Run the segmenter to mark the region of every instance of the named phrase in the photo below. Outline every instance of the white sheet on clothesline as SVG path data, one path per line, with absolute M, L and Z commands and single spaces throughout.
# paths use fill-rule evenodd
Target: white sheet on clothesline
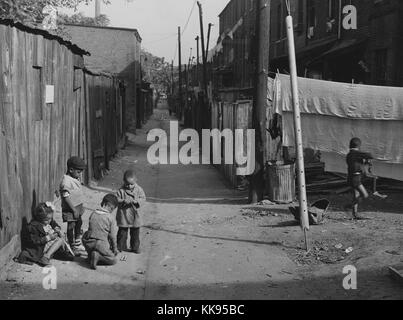
M 375 158 L 387 162 L 377 162 L 374 173 L 382 177 L 395 178 L 397 168 L 403 168 L 403 88 L 378 87 L 372 86 L 355 85 L 317 80 L 298 78 L 300 100 L 302 132 L 304 148 L 310 148 L 330 154 L 338 155 L 332 163 L 330 167 L 341 169 L 346 168 L 345 157 L 349 151 L 349 141 L 354 137 L 360 137 L 363 143 L 362 149 L 372 153 Z M 274 82 L 274 94 L 273 101 L 276 112 L 283 115 L 283 145 L 289 147 L 295 147 L 293 111 L 289 76 L 279 75 Z M 326 157 L 330 165 L 330 156 Z

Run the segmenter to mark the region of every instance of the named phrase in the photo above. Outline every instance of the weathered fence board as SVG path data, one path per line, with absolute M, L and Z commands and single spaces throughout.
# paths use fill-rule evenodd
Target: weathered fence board
M 246 130 L 252 128 L 252 101 L 248 100 L 244 101 L 237 101 L 236 103 L 218 102 L 213 103 L 212 108 L 211 127 L 220 130 L 221 132 L 226 129 L 230 129 L 233 134 L 233 139 L 232 144 L 223 141 L 221 156 L 222 162 L 220 168 L 220 170 L 225 177 L 235 189 L 238 185 L 238 178 L 236 174 L 237 165 L 235 155 L 235 129 L 244 129 L 244 136 L 243 153 L 245 157 L 247 154 L 247 134 Z M 225 164 L 225 148 L 230 148 L 233 158 L 233 164 Z

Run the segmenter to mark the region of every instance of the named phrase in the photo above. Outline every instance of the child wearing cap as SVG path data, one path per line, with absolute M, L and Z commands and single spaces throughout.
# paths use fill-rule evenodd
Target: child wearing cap
M 67 234 L 68 242 L 77 256 L 80 256 L 79 249 L 81 245 L 81 237 L 82 217 L 84 210 L 82 192 L 82 186 L 80 180 L 79 181 L 82 172 L 86 167 L 85 161 L 78 157 L 71 157 L 67 163 L 67 173 L 64 175 L 60 184 L 60 190 L 63 222 L 67 223 Z
M 32 221 L 28 225 L 26 231 L 22 236 L 22 251 L 17 260 L 18 262 L 27 264 L 36 263 L 42 266 L 50 265 L 50 259 L 52 259 L 55 254 L 59 254 L 59 257 L 65 259 L 72 260 L 74 257 L 69 254 L 67 247 L 62 237 L 61 227 L 53 220 L 54 206 L 50 203 L 41 203 L 35 208 Z
M 119 201 L 119 204 L 116 218 L 119 229 L 117 238 L 119 251 L 123 251 L 127 250 L 127 244 L 128 232 L 130 229 L 130 239 L 131 251 L 137 254 L 140 254 L 140 227 L 142 226 L 142 222 L 139 210 L 142 205 L 146 201 L 146 197 L 144 191 L 137 183 L 137 179 L 133 170 L 129 170 L 125 172 L 123 177 L 124 183 L 123 185 L 116 194 Z
M 346 160 L 348 167 L 348 184 L 352 187 L 353 191 L 353 200 L 352 205 L 353 215 L 354 219 L 364 219 L 358 213 L 358 206 L 362 199 L 368 198 L 368 193 L 366 189 L 362 183 L 363 167 L 368 161 L 368 160 L 373 159 L 372 154 L 360 151 L 361 146 L 362 142 L 359 138 L 353 138 L 350 142 L 350 151 L 347 156 Z
M 116 208 L 118 205 L 118 200 L 114 194 L 108 194 L 102 199 L 101 207 L 92 213 L 89 219 L 89 228 L 83 237 L 83 243 L 88 255 L 88 261 L 90 264 L 92 269 L 96 270 L 98 264 L 101 263 L 105 265 L 112 265 L 116 264 L 117 246 L 116 236 L 117 230 L 116 222 L 111 214 Z

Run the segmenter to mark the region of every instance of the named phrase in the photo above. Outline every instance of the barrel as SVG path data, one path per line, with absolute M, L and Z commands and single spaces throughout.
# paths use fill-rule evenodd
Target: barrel
M 293 202 L 295 199 L 295 164 L 285 164 L 281 165 L 277 164 L 267 164 L 267 176 L 268 196 L 270 201 L 281 204 L 287 204 Z

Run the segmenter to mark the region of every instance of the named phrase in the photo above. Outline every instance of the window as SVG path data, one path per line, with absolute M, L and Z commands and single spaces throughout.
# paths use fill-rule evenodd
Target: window
M 283 20 L 282 17 L 282 6 L 280 2 L 277 7 L 277 17 L 278 21 L 277 26 L 277 39 L 279 40 L 281 39 L 282 31 Z
M 304 15 L 303 8 L 303 0 L 299 0 L 298 2 L 297 15 L 298 18 L 297 23 L 298 21 L 297 30 L 300 35 L 301 34 L 303 30 L 303 19 Z
M 307 29 L 308 27 L 307 34 L 307 38 L 310 39 L 314 37 L 315 32 L 315 28 L 317 24 L 316 9 L 314 0 L 308 0 L 307 5 Z
M 287 7 L 284 5 L 282 10 L 283 12 L 282 16 L 281 17 L 282 34 L 282 38 L 286 38 L 287 36 L 287 31 L 285 19 L 288 15 Z
M 385 83 L 387 79 L 387 60 L 388 50 L 386 49 L 380 49 L 375 52 L 375 75 L 377 84 L 385 84 Z

